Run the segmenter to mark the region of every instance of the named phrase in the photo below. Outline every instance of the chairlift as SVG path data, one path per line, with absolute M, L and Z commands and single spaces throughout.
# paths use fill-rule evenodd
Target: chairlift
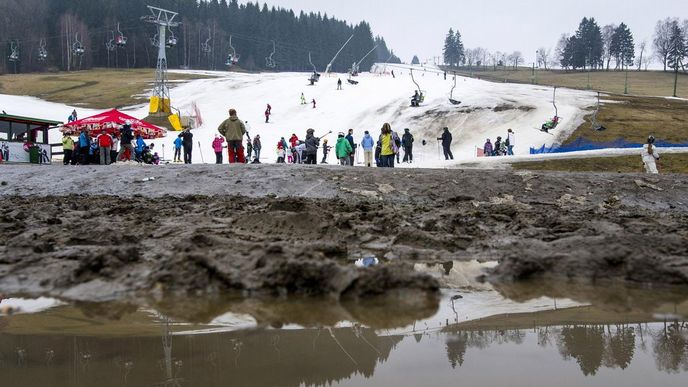
M 159 36 L 157 33 L 151 37 L 150 40 L 152 46 L 155 47 L 159 47 Z
M 20 58 L 18 44 L 16 41 L 11 41 L 10 44 L 11 48 L 11 52 L 8 58 L 9 62 L 16 62 L 20 60 Z
M 115 36 L 114 31 L 109 31 L 108 36 L 109 39 L 106 41 L 105 46 L 107 51 L 114 51 L 116 47 L 115 42 L 114 44 L 115 38 Z
M 166 41 L 166 48 L 173 48 L 177 45 L 178 41 L 177 38 L 174 33 L 170 27 L 168 27 L 169 32 L 170 34 Z
M 126 46 L 127 42 L 127 37 L 123 35 L 123 34 L 120 28 L 120 23 L 118 23 L 117 26 L 117 35 L 115 41 L 116 45 L 120 48 L 124 48 Z
M 47 52 L 45 39 L 41 39 L 39 44 L 38 57 L 39 61 L 43 62 L 47 60 L 48 53 Z
M 239 63 L 240 55 L 236 53 L 235 47 L 234 47 L 232 43 L 233 39 L 233 35 L 230 35 L 230 40 L 229 45 L 231 52 L 228 54 L 227 59 L 225 65 L 230 68 L 235 65 Z
M 411 107 L 420 107 L 420 104 L 424 102 L 425 98 L 425 93 L 420 87 L 418 83 L 417 83 L 413 74 L 413 69 L 411 69 L 410 72 L 412 80 L 416 86 L 418 90 L 415 90 L 414 94 L 411 98 Z
M 79 33 L 75 33 L 75 41 L 73 44 L 72 49 L 73 53 L 77 56 L 83 56 L 85 52 L 85 48 L 79 39 Z
M 554 107 L 555 111 L 555 113 L 554 117 L 550 120 L 546 122 L 541 126 L 540 130 L 544 132 L 549 133 L 549 130 L 555 129 L 558 125 L 560 122 L 562 118 L 558 116 L 558 108 L 556 104 L 556 91 L 557 87 L 555 85 L 553 93 L 553 99 L 552 103 Z
M 266 57 L 266 67 L 269 68 L 274 69 L 276 66 L 276 64 L 273 58 L 276 52 L 276 44 L 274 40 L 272 40 L 273 45 L 273 49 L 269 57 Z
M 456 74 L 454 74 L 453 78 L 454 84 L 450 92 L 449 102 L 453 105 L 460 105 L 461 103 L 462 102 L 454 99 L 453 98 L 453 92 L 456 87 L 457 82 L 456 78 Z
M 212 44 L 211 46 L 209 42 L 212 40 L 212 37 L 210 29 L 209 30 L 209 35 L 205 42 L 201 44 L 201 49 L 204 53 L 209 54 L 212 52 Z
M 309 63 L 312 67 L 313 68 L 313 72 L 310 77 L 309 80 L 311 86 L 315 85 L 315 83 L 319 81 L 321 76 L 317 71 L 317 67 L 313 64 L 312 59 L 311 53 L 309 51 Z

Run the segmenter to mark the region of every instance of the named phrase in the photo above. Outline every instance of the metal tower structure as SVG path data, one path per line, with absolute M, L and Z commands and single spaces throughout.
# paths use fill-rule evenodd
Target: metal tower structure
M 146 16 L 142 17 L 142 21 L 157 25 L 158 29 L 157 38 L 158 36 L 158 55 L 156 71 L 156 76 L 152 98 L 158 97 L 158 102 L 155 110 L 149 113 L 170 113 L 170 96 L 167 72 L 166 45 L 166 30 L 176 27 L 180 24 L 174 21 L 178 13 L 148 5 L 151 14 Z

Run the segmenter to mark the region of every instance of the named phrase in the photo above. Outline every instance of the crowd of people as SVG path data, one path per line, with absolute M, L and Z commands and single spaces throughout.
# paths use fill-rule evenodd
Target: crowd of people
M 500 136 L 499 135 L 493 144 L 489 138 L 485 142 L 483 149 L 484 155 L 486 157 L 505 156 L 509 155 L 510 156 L 514 156 L 513 150 L 515 146 L 515 134 L 512 129 L 508 129 L 507 135 L 505 139 Z
M 135 136 L 130 123 L 126 123 L 118 130 L 104 131 L 95 136 L 91 136 L 88 130 L 84 128 L 76 139 L 66 133 L 62 137 L 63 159 L 63 165 L 87 165 L 92 164 L 107 165 L 117 162 L 134 161 L 149 164 L 159 164 L 161 160 L 155 149 L 155 143 L 147 144 L 139 133 Z

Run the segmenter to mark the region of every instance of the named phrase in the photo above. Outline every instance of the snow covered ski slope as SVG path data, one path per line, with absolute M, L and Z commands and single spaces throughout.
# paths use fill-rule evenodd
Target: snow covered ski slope
M 439 159 L 437 139 L 445 126 L 450 127 L 454 140 L 452 149 L 456 158 L 455 163 L 475 159 L 477 147 L 482 147 L 487 138 L 506 137 L 507 129 L 512 128 L 516 133 L 515 154 L 527 155 L 531 146 L 540 146 L 568 136 L 583 120 L 585 109 L 595 104 L 594 96 L 591 92 L 563 89 L 557 90 L 557 105 L 563 121 L 554 132 L 557 137 L 535 130 L 555 113 L 552 104 L 552 88 L 539 86 L 492 83 L 475 79 L 458 77 L 453 97 L 463 102 L 457 106 L 449 103 L 449 93 L 453 85 L 451 74 L 446 79 L 434 69 L 414 67 L 415 78 L 427 97 L 419 108 L 410 108 L 410 98 L 416 88 L 410 77 L 409 65 L 374 66 L 379 73 L 364 73 L 357 77 L 358 85 L 350 85 L 345 74 L 324 75 L 315 86 L 308 85 L 308 73 L 278 73 L 250 74 L 219 72 L 197 72 L 214 76 L 209 79 L 194 80 L 171 90 L 173 105 L 185 112 L 195 102 L 202 113 L 204 125 L 194 131 L 194 162 L 201 162 L 201 151 L 206 162 L 214 161 L 211 144 L 218 126 L 226 118 L 229 107 L 237 109 L 240 119 L 248 121 L 251 137 L 260 134 L 263 147 L 262 162 L 274 162 L 276 158 L 276 145 L 281 136 L 288 139 L 293 132 L 303 139 L 307 128 L 314 128 L 317 136 L 334 131 L 328 138 L 333 146 L 337 132 L 354 128 L 357 142 L 362 138 L 364 130 L 369 130 L 376 139 L 384 122 L 389 122 L 401 136 L 404 128 L 410 128 L 415 137 L 415 167 L 442 167 L 454 164 Z M 50 103 L 31 98 L 0 95 L 0 106 L 14 114 L 39 115 L 44 118 L 64 120 L 73 107 Z M 171 158 L 171 148 L 176 132 L 170 132 L 167 139 L 155 141 L 165 143 L 166 158 Z M 147 115 L 146 106 L 137 106 L 126 111 L 140 119 Z M 268 103 L 273 107 L 270 123 L 265 123 L 264 113 Z M 98 111 L 79 109 L 81 118 Z M 337 91 L 337 81 L 341 77 L 344 90 Z M 305 95 L 307 105 L 300 103 L 301 92 Z M 315 110 L 311 103 L 314 98 L 317 104 Z M 395 79 L 388 73 L 395 71 Z M 330 163 L 336 162 L 331 154 Z M 428 144 L 422 147 L 422 140 Z

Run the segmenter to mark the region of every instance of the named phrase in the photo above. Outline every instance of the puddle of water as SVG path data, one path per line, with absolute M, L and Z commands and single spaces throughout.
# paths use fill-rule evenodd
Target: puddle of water
M 541 283 L 493 286 L 475 280 L 490 263 L 452 263 L 437 266 L 417 265 L 416 269 L 436 276 L 444 288 L 438 300 L 413 293 L 397 294 L 394 298 L 336 304 L 330 300 L 168 300 L 153 302 L 146 307 L 123 303 L 93 304 L 70 304 L 51 299 L 5 299 L 0 302 L 0 310 L 7 305 L 23 312 L 0 316 L 0 367 L 3 386 L 19 387 L 30 386 L 76 387 L 81 386 L 276 386 L 444 386 L 458 384 L 477 386 L 610 386 L 685 385 L 688 374 L 688 294 L 684 289 L 667 291 Z

